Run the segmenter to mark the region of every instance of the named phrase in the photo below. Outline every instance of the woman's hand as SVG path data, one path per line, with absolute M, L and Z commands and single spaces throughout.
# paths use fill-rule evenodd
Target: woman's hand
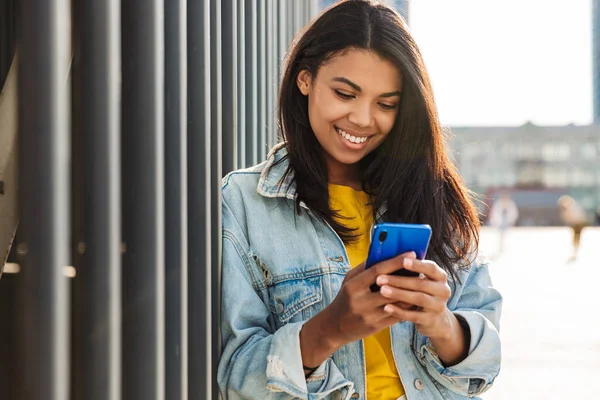
M 417 330 L 423 335 L 429 337 L 439 356 L 446 365 L 451 365 L 459 362 L 466 357 L 468 350 L 467 336 L 456 317 L 447 307 L 447 302 L 451 295 L 451 290 L 447 282 L 448 274 L 434 262 L 426 260 L 403 259 L 405 269 L 420 273 L 420 277 L 405 277 L 383 274 L 377 277 L 376 282 L 381 288 L 381 295 L 396 303 L 400 302 L 414 305 L 410 308 L 400 307 L 396 304 L 389 304 L 384 306 L 384 311 L 398 319 L 413 322 Z
M 345 343 L 361 339 L 376 333 L 398 321 L 396 317 L 384 311 L 384 306 L 395 301 L 383 295 L 379 292 L 372 292 L 370 288 L 375 282 L 378 276 L 391 273 L 399 269 L 403 264 L 416 258 L 415 252 L 409 252 L 377 264 L 366 270 L 363 263 L 347 273 L 338 294 L 329 307 L 334 319 L 335 334 Z M 405 304 L 408 309 L 413 304 Z
M 416 257 L 414 252 L 409 252 L 377 264 L 365 270 L 363 264 L 352 269 L 346 275 L 339 292 L 333 302 L 320 313 L 304 324 L 300 334 L 301 349 L 304 365 L 310 367 L 314 367 L 320 364 L 344 344 L 365 338 L 382 330 L 399 321 L 398 317 L 385 311 L 383 306 L 396 302 L 378 292 L 373 292 L 369 289 L 375 282 L 378 276 L 389 274 L 401 268 L 405 260 L 412 260 Z M 410 308 L 413 304 L 406 304 Z M 400 309 L 402 305 L 395 306 Z
M 448 333 L 450 324 L 446 305 L 451 293 L 447 280 L 447 273 L 434 262 L 426 260 L 406 259 L 404 263 L 404 268 L 422 274 L 420 277 L 409 277 L 389 275 L 378 275 L 376 282 L 381 288 L 381 295 L 395 302 L 402 302 L 416 306 L 416 309 L 404 309 L 391 304 L 385 306 L 384 310 L 400 319 L 414 322 L 417 330 L 423 335 L 431 338 L 436 337 L 445 337 Z

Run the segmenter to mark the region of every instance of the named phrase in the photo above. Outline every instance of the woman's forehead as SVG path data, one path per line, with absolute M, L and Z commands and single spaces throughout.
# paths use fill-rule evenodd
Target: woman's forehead
M 381 57 L 375 52 L 367 50 L 362 50 L 352 49 L 334 56 L 321 66 L 317 78 L 327 83 L 335 78 L 339 77 L 347 79 L 361 87 L 365 91 L 381 92 L 381 93 L 401 90 L 402 84 L 402 76 L 398 68 L 391 62 Z

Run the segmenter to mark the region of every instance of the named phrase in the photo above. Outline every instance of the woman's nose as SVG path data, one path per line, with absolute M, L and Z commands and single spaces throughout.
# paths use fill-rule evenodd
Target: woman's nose
M 356 107 L 353 111 L 349 116 L 349 122 L 361 128 L 371 127 L 374 124 L 373 115 L 370 104 L 364 104 L 360 105 L 358 103 Z

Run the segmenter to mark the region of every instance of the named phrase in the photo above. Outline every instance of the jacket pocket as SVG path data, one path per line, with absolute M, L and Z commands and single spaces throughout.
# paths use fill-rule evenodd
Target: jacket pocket
M 321 277 L 311 277 L 309 278 L 297 279 L 280 281 L 268 287 L 269 295 L 269 304 L 271 312 L 278 323 L 278 328 L 290 322 L 299 322 L 310 318 L 312 314 L 309 309 L 316 304 L 321 302 L 323 295 L 322 290 Z

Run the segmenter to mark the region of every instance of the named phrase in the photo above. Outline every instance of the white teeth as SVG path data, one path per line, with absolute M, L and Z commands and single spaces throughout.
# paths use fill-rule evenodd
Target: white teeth
M 367 137 L 356 137 L 347 133 L 344 131 L 338 128 L 336 128 L 337 132 L 343 137 L 347 140 L 353 143 L 364 143 L 367 139 Z

